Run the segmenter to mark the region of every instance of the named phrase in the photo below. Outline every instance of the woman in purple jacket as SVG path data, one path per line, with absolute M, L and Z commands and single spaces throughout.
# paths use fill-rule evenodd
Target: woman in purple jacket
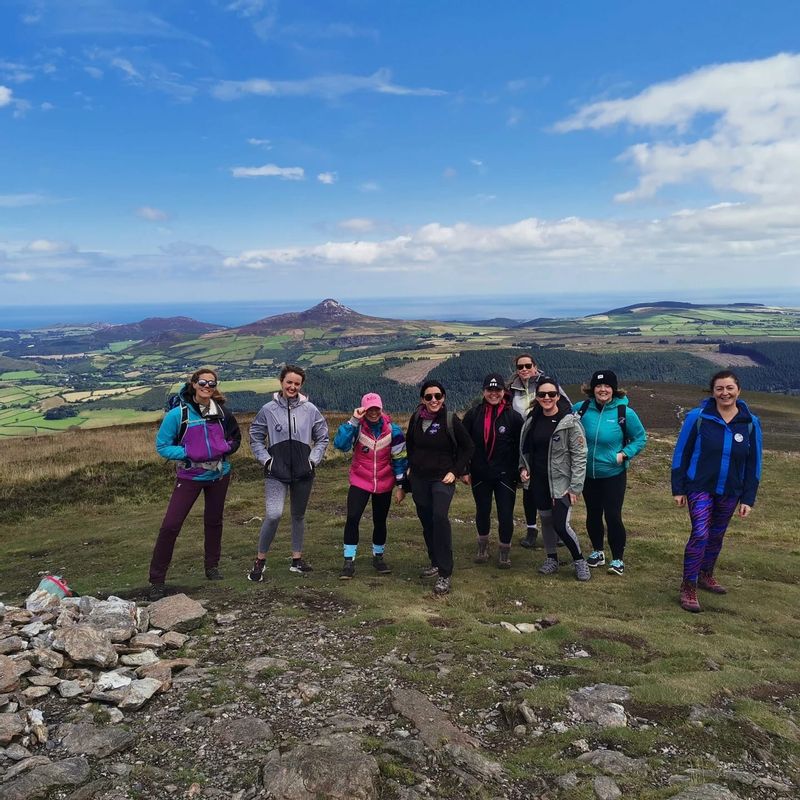
M 219 392 L 217 373 L 204 367 L 194 373 L 178 394 L 175 404 L 166 414 L 157 434 L 156 449 L 161 456 L 177 463 L 177 479 L 155 545 L 149 571 L 151 601 L 165 596 L 165 578 L 172 558 L 175 542 L 188 514 L 201 492 L 205 495 L 204 522 L 205 575 L 210 580 L 219 580 L 223 577 L 218 567 L 220 559 L 224 504 L 229 483 L 231 466 L 227 458 L 240 447 L 241 435 L 237 421 L 225 407 L 225 397 Z
M 347 515 L 344 530 L 344 562 L 339 579 L 348 580 L 354 576 L 357 547 L 359 540 L 359 524 L 368 503 L 372 501 L 373 535 L 372 540 L 373 566 L 380 574 L 387 575 L 392 571 L 384 559 L 387 530 L 386 523 L 394 487 L 396 503 L 402 502 L 405 495 L 402 485 L 407 467 L 405 437 L 402 431 L 383 410 L 381 397 L 376 393 L 367 393 L 362 397 L 360 406 L 355 409 L 350 420 L 340 426 L 334 440 L 334 447 L 343 452 L 353 452 L 350 470 L 350 485 L 347 498 Z

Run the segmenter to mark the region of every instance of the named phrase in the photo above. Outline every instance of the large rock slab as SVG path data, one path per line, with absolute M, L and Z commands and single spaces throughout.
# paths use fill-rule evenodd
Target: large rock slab
M 447 743 L 469 746 L 477 748 L 480 744 L 476 739 L 457 727 L 451 722 L 446 714 L 439 709 L 422 693 L 413 689 L 395 688 L 392 693 L 392 705 L 394 710 L 411 721 L 420 732 L 420 738 L 432 749 L 437 750 Z
M 629 690 L 625 687 L 600 683 L 593 686 L 583 687 L 569 696 L 570 709 L 585 721 L 594 722 L 604 728 L 627 726 L 627 720 L 624 708 L 621 703 L 630 698 Z
M 273 739 L 273 731 L 269 723 L 257 717 L 245 717 L 237 719 L 220 721 L 216 725 L 216 731 L 221 741 L 230 744 L 245 744 Z
M 18 669 L 17 664 L 14 660 L 5 655 L 0 655 L 0 693 L 12 692 L 19 687 L 19 681 L 20 673 Z
M 687 788 L 672 797 L 671 800 L 741 800 L 740 796 L 726 788 L 717 784 L 710 783 Z
M 645 760 L 631 758 L 617 751 L 602 749 L 581 754 L 577 757 L 578 762 L 587 763 L 604 772 L 611 775 L 636 774 L 647 774 L 648 766 Z
M 72 661 L 79 664 L 87 664 L 104 668 L 114 667 L 117 663 L 118 655 L 109 637 L 103 632 L 90 625 L 79 624 L 72 627 L 60 630 L 54 643 L 54 648 L 65 652 Z
M 177 594 L 162 599 L 151 604 L 148 608 L 151 626 L 163 630 L 174 630 L 180 632 L 187 632 L 200 626 L 207 611 L 201 604 L 184 594 Z
M 65 724 L 60 727 L 59 732 L 63 745 L 68 752 L 74 755 L 90 755 L 103 758 L 126 749 L 134 744 L 135 738 L 133 733 L 111 726 L 98 726 L 86 723 L 84 724 Z
M 97 601 L 93 604 L 89 613 L 83 618 L 83 622 L 105 632 L 113 643 L 127 641 L 136 633 L 136 604 L 119 598 L 110 598 L 106 601 Z
M 3 785 L 2 790 L 3 800 L 32 800 L 43 796 L 52 789 L 65 786 L 77 786 L 83 783 L 88 779 L 90 771 L 89 765 L 86 759 L 82 757 L 76 757 L 58 762 L 41 765 Z
M 272 751 L 262 770 L 263 785 L 269 796 L 275 800 L 377 800 L 379 769 L 376 759 L 362 750 L 358 738 L 345 734 L 333 734 L 298 746 L 282 755 L 278 750 Z
M 5 745 L 11 742 L 14 737 L 22 733 L 26 727 L 23 719 L 19 714 L 4 713 L 0 715 L 0 745 Z
M 161 689 L 163 683 L 159 680 L 154 678 L 144 678 L 139 680 L 135 680 L 123 690 L 124 693 L 118 705 L 120 709 L 129 710 L 136 710 L 140 708 L 157 692 Z

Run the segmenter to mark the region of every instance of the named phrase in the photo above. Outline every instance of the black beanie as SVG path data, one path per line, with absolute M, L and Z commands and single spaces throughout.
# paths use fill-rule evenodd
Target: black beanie
M 595 372 L 592 376 L 590 383 L 590 387 L 593 391 L 597 385 L 603 384 L 609 386 L 615 393 L 618 389 L 618 380 L 616 374 L 610 370 L 601 370 Z

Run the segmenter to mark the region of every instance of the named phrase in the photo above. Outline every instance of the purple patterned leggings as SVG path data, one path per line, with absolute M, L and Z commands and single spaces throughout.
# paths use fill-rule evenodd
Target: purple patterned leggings
M 722 547 L 724 536 L 739 499 L 735 496 L 716 495 L 706 492 L 695 492 L 687 494 L 687 501 L 692 527 L 690 537 L 685 548 L 683 580 L 696 582 L 701 571 L 712 573 Z

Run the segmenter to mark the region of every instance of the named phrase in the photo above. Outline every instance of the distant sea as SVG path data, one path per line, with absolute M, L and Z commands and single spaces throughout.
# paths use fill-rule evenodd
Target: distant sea
M 479 320 L 503 317 L 524 321 L 538 317 L 580 317 L 635 303 L 661 300 L 707 303 L 751 302 L 800 308 L 800 290 L 766 294 L 758 290 L 733 294 L 694 293 L 689 298 L 678 291 L 668 294 L 644 291 L 633 294 L 584 294 L 576 293 L 553 295 L 472 296 L 388 297 L 359 298 L 337 297 L 338 301 L 360 313 L 392 319 Z M 16 306 L 0 306 L 0 330 L 21 330 L 45 327 L 61 323 L 75 324 L 98 322 L 116 324 L 136 322 L 149 317 L 187 316 L 201 321 L 230 327 L 245 324 L 265 317 L 292 311 L 302 311 L 325 298 L 318 297 L 309 299 L 250 301 L 150 303 Z

